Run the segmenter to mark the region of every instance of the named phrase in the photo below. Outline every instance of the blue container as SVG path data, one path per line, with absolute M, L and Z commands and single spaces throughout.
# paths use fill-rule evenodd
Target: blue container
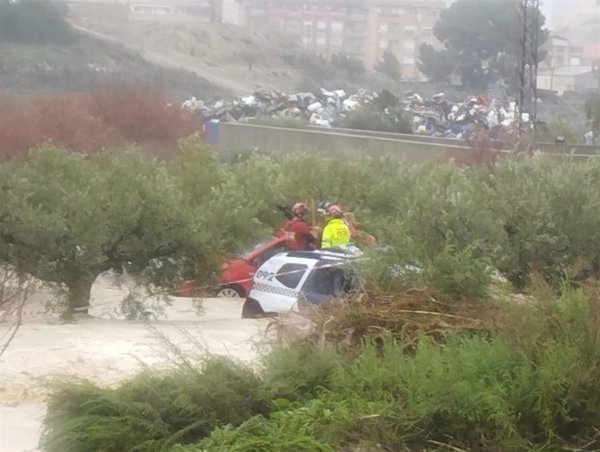
M 205 123 L 205 128 L 204 133 L 206 142 L 212 145 L 217 144 L 218 140 L 218 126 L 220 121 L 213 119 Z

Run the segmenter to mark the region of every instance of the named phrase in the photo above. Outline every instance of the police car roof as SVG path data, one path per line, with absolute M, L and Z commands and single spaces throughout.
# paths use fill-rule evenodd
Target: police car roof
M 340 253 L 333 252 L 327 251 L 289 251 L 284 254 L 284 256 L 299 258 L 314 259 L 314 260 L 331 259 L 340 260 L 349 258 L 350 256 Z

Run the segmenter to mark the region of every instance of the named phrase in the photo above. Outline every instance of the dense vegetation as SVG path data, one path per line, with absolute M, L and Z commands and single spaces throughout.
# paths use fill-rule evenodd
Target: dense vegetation
M 578 281 L 600 272 L 600 162 L 549 161 L 542 158 L 505 160 L 489 166 L 460 167 L 450 162 L 412 167 L 395 158 L 364 158 L 353 160 L 304 154 L 278 156 L 251 155 L 233 164 L 220 164 L 209 150 L 193 139 L 181 142 L 177 156 L 167 163 L 130 151 L 123 153 L 107 151 L 85 156 L 46 146 L 18 160 L 0 165 L 0 260 L 47 281 L 64 284 L 75 307 L 86 306 L 89 285 L 100 272 L 110 269 L 150 273 L 153 281 L 168 285 L 175 277 L 206 275 L 221 253 L 239 250 L 254 240 L 266 237 L 271 229 L 281 224 L 281 216 L 274 206 L 297 199 L 330 199 L 355 212 L 365 229 L 377 236 L 387 251 L 379 251 L 370 271 L 382 288 L 396 288 L 404 283 L 384 270 L 389 263 L 412 262 L 424 269 L 421 282 L 450 298 L 484 296 L 492 268 L 500 270 L 519 291 L 527 287 L 531 273 L 538 274 L 555 287 L 564 279 Z
M 67 293 L 68 309 L 85 306 L 93 276 L 106 269 L 131 270 L 158 284 L 169 285 L 182 276 L 207 275 L 222 255 L 268 235 L 283 220 L 275 205 L 297 199 L 327 199 L 355 212 L 364 229 L 374 234 L 385 247 L 376 251 L 364 269 L 370 286 L 368 297 L 351 298 L 323 314 L 334 322 L 315 317 L 316 337 L 267 354 L 262 368 L 255 371 L 225 359 L 211 357 L 198 366 L 187 361 L 170 373 L 140 375 L 117 389 L 101 389 L 89 383 L 69 383 L 56 389 L 51 397 L 43 442 L 47 451 L 122 451 L 435 450 L 549 450 L 597 448 L 600 417 L 600 294 L 597 280 L 600 267 L 600 162 L 518 157 L 473 166 L 451 162 L 412 166 L 394 158 L 345 158 L 297 153 L 277 156 L 254 154 L 241 156 L 235 163 L 222 164 L 195 137 L 181 142 L 175 157 L 164 162 L 132 150 L 78 154 L 46 145 L 0 165 L 0 260 L 21 271 L 61 285 Z M 390 265 L 411 262 L 424 269 L 417 274 L 390 272 Z M 491 284 L 494 268 L 509 280 L 503 287 Z M 508 294 L 516 289 L 529 295 L 516 304 Z
M 85 382 L 64 384 L 52 395 L 42 444 L 48 452 L 75 452 L 91 450 L 131 451 L 313 451 L 490 450 L 505 451 L 540 450 L 595 450 L 600 444 L 597 428 L 600 415 L 600 289 L 597 285 L 583 289 L 565 289 L 562 296 L 546 298 L 514 310 L 501 327 L 482 336 L 458 331 L 444 333 L 437 341 L 423 335 L 414 346 L 380 332 L 379 341 L 369 341 L 353 354 L 334 351 L 331 343 L 319 346 L 309 340 L 286 347 L 277 346 L 265 356 L 261 370 L 256 372 L 226 359 L 210 358 L 197 368 L 185 362 L 169 374 L 142 374 L 116 389 L 102 389 Z

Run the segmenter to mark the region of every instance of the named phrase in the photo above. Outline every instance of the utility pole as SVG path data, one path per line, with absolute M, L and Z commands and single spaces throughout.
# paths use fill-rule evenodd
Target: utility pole
M 538 97 L 537 82 L 539 59 L 539 54 L 538 50 L 539 42 L 540 14 L 540 0 L 533 0 L 532 3 L 534 17 L 533 20 L 533 24 L 531 32 L 531 54 L 530 77 L 532 93 L 532 98 L 533 106 L 531 110 L 531 119 L 533 127 L 533 143 L 535 146 L 537 135 L 537 105 Z
M 517 122 L 519 128 L 518 133 L 519 140 L 523 138 L 523 134 L 526 122 L 522 119 L 525 111 L 529 113 L 528 127 L 530 121 L 533 125 L 533 140 L 535 144 L 535 126 L 537 119 L 537 102 L 538 98 L 537 79 L 539 54 L 538 50 L 539 42 L 540 12 L 540 0 L 519 0 L 519 15 L 521 34 L 520 38 L 521 54 L 519 73 L 518 115 Z
M 517 120 L 518 128 L 518 134 L 519 142 L 522 138 L 523 128 L 523 118 L 525 89 L 525 79 L 527 60 L 527 47 L 528 25 L 528 6 L 529 0 L 520 0 L 520 16 L 522 32 L 520 37 L 521 51 L 521 58 L 519 70 L 519 95 L 517 107 L 517 112 L 518 116 Z

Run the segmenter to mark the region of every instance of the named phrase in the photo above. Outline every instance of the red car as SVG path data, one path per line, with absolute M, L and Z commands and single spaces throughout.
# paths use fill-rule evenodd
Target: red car
M 249 251 L 244 253 L 242 257 L 234 257 L 224 258 L 218 280 L 219 285 L 216 295 L 219 297 L 245 297 L 251 288 L 252 284 L 252 278 L 256 269 L 262 265 L 268 259 L 278 253 L 285 251 L 285 237 L 274 237 L 268 241 L 260 243 Z M 178 296 L 192 296 L 195 288 L 199 282 L 195 280 L 189 280 L 182 283 L 180 287 L 176 292 Z

